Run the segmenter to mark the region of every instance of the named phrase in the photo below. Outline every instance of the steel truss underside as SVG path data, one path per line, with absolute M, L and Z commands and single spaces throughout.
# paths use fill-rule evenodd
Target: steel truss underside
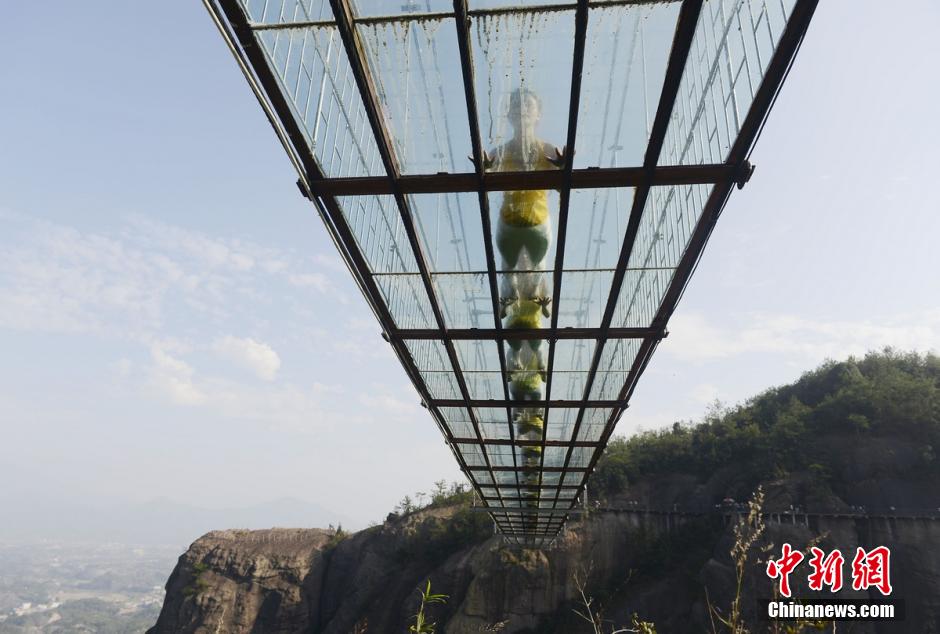
M 486 171 L 475 82 L 470 18 L 488 11 L 467 9 L 467 0 L 453 0 L 453 11 L 434 15 L 455 20 L 474 171 L 465 173 L 402 174 L 393 137 L 382 111 L 380 95 L 357 26 L 413 17 L 358 17 L 348 0 L 331 0 L 329 20 L 267 24 L 254 23 L 240 0 L 203 0 L 209 10 L 297 170 L 301 192 L 315 204 L 334 241 L 426 407 L 431 412 L 461 468 L 504 536 L 520 543 L 543 546 L 556 535 L 585 491 L 586 484 L 658 343 L 667 335 L 667 324 L 734 186 L 743 186 L 752 172 L 748 157 L 808 27 L 818 0 L 796 0 L 724 161 L 691 165 L 661 165 L 661 155 L 688 65 L 698 22 L 705 19 L 704 0 L 681 0 L 662 85 L 641 166 L 574 169 L 574 152 L 567 152 L 559 169 L 512 172 Z M 260 31 L 322 24 L 337 29 L 381 160 L 380 176 L 327 177 L 259 40 Z M 537 189 L 559 191 L 558 227 L 551 281 L 556 302 L 549 327 L 529 330 L 505 329 L 500 318 L 498 278 L 501 273 L 493 247 L 489 192 Z M 494 328 L 448 328 L 416 224 L 410 195 L 476 192 L 484 240 L 486 269 L 479 271 L 488 284 Z M 632 205 L 600 323 L 591 327 L 560 327 L 558 306 L 564 275 L 571 275 L 564 262 L 572 190 L 634 187 Z M 655 187 L 703 185 L 711 188 L 650 322 L 639 327 L 623 327 L 613 320 L 644 213 Z M 417 264 L 416 276 L 429 299 L 433 322 L 429 328 L 399 328 L 343 208 L 341 197 L 379 195 L 392 198 Z M 544 401 L 538 404 L 547 410 L 540 440 L 516 438 L 512 422 L 514 408 L 533 405 L 513 400 L 504 380 L 502 398 L 473 399 L 457 348 L 462 342 L 496 341 L 501 374 L 508 376 L 503 343 L 532 338 L 548 342 L 548 368 Z M 588 24 L 596 3 L 580 0 L 569 5 L 496 9 L 490 11 L 574 11 L 574 27 L 566 147 L 576 147 Z M 551 399 L 557 345 L 570 339 L 595 343 L 581 399 Z M 458 387 L 457 398 L 435 398 L 408 345 L 427 341 L 444 347 Z M 615 398 L 590 398 L 606 347 L 620 341 L 632 341 L 637 351 Z M 519 475 L 529 469 L 518 462 L 516 447 L 539 447 L 541 456 L 537 506 Z M 504 410 L 509 437 L 496 438 L 482 431 L 481 408 Z M 579 430 L 590 407 L 606 413 L 601 432 L 588 440 L 579 439 Z M 570 437 L 561 440 L 548 438 L 552 413 L 575 421 Z M 456 407 L 468 415 L 468 433 L 455 436 L 444 414 Z M 494 464 L 490 453 L 501 446 L 513 451 L 511 464 Z M 555 466 L 543 464 L 548 449 L 558 449 L 565 457 Z M 467 447 L 477 447 L 481 462 L 468 464 Z M 611 6 L 644 4 L 635 1 L 607 3 Z M 576 464 L 571 458 L 576 451 L 587 457 Z

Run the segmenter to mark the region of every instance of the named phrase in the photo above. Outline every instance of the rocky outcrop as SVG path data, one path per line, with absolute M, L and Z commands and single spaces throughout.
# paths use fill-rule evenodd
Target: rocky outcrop
M 588 592 L 612 623 L 627 624 L 633 612 L 657 624 L 659 633 L 710 631 L 704 588 L 715 607 L 729 606 L 734 586 L 734 571 L 728 554 L 733 540 L 729 527 L 720 515 L 703 516 L 633 512 L 595 514 L 584 521 L 571 523 L 550 549 L 536 550 L 512 547 L 493 536 L 426 557 L 420 547 L 428 526 L 440 528 L 453 520 L 453 509 L 389 521 L 341 540 L 327 530 L 222 531 L 210 533 L 196 541 L 180 560 L 167 584 L 167 599 L 153 633 L 186 632 L 320 632 L 327 634 L 404 632 L 417 605 L 417 589 L 430 577 L 434 591 L 450 595 L 447 603 L 432 610 L 441 632 L 460 634 L 485 631 L 574 633 L 587 631 L 572 610 L 580 599 L 576 579 L 586 579 Z M 908 619 L 903 623 L 854 623 L 852 632 L 940 632 L 940 521 L 833 518 L 784 518 L 768 522 L 767 539 L 775 543 L 806 544 L 821 536 L 823 548 L 854 549 L 855 545 L 889 545 L 893 554 L 892 574 L 897 596 L 905 597 Z M 745 584 L 745 612 L 756 623 L 756 598 L 770 596 L 769 581 L 755 569 Z M 839 598 L 866 598 L 848 589 Z
M 158 621 L 151 632 L 279 632 L 296 631 L 299 626 L 316 618 L 322 593 L 322 575 L 318 573 L 324 566 L 326 550 L 333 536 L 330 531 L 315 529 L 272 529 L 255 531 L 239 530 L 213 531 L 198 539 L 180 559 L 166 585 L 166 598 Z

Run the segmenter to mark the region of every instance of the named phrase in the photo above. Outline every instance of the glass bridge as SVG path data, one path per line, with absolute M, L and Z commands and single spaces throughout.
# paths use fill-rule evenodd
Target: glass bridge
M 541 546 L 557 534 L 577 502 L 667 324 L 733 187 L 742 187 L 753 171 L 747 159 L 808 27 L 817 0 L 589 0 L 203 0 L 296 169 L 300 191 L 313 202 L 406 371 L 462 469 L 505 537 L 522 543 Z

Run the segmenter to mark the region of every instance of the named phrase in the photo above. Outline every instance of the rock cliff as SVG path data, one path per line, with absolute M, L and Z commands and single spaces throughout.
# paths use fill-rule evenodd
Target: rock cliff
M 449 594 L 448 602 L 432 611 L 442 633 L 457 634 L 486 631 L 519 632 L 588 632 L 573 611 L 580 601 L 576 578 L 587 580 L 587 592 L 611 623 L 628 624 L 633 613 L 656 623 L 659 632 L 711 632 L 704 589 L 715 607 L 730 606 L 735 576 L 729 554 L 733 539 L 727 518 L 664 513 L 598 512 L 583 521 L 573 522 L 552 548 L 543 551 L 508 547 L 495 535 L 427 558 L 413 549 L 426 528 L 454 522 L 455 509 L 440 509 L 385 523 L 339 540 L 331 531 L 308 529 L 212 532 L 197 540 L 179 561 L 168 582 L 166 602 L 152 633 L 191 632 L 261 633 L 266 632 L 319 632 L 325 634 L 406 632 L 409 616 L 417 609 L 418 587 L 430 577 L 434 591 Z M 823 546 L 848 551 L 858 545 L 886 544 L 893 549 L 892 575 L 897 594 L 906 600 L 907 620 L 902 623 L 855 623 L 851 632 L 940 632 L 940 520 L 789 516 L 768 519 L 767 540 L 805 545 L 821 534 Z M 771 596 L 770 584 L 754 567 L 745 583 L 745 612 L 749 621 L 757 623 L 756 598 Z M 838 598 L 866 598 L 849 590 L 842 590 Z M 795 580 L 796 588 L 805 588 L 805 578 Z
M 404 633 L 419 601 L 417 590 L 430 578 L 435 592 L 450 595 L 445 605 L 434 605 L 430 616 L 439 623 L 438 632 L 457 634 L 482 631 L 564 633 L 590 631 L 575 613 L 584 591 L 609 624 L 629 625 L 633 614 L 655 623 L 659 634 L 713 631 L 710 616 L 715 609 L 726 615 L 738 585 L 731 553 L 741 501 L 761 486 L 767 530 L 748 552 L 740 604 L 750 632 L 768 630 L 758 617 L 758 600 L 772 598 L 772 587 L 761 561 L 788 543 L 801 550 L 816 542 L 827 552 L 839 548 L 845 557 L 846 584 L 836 598 L 880 598 L 851 590 L 851 564 L 856 547 L 890 547 L 894 597 L 904 601 L 906 621 L 840 624 L 837 631 L 940 633 L 940 457 L 940 357 L 885 352 L 843 362 L 828 362 L 791 385 L 771 389 L 735 408 L 713 412 L 698 426 L 683 425 L 610 442 L 591 479 L 591 492 L 609 508 L 572 521 L 549 549 L 527 550 L 502 543 L 486 515 L 462 505 L 426 508 L 349 536 L 318 530 L 222 531 L 202 536 L 180 559 L 167 584 L 167 598 L 153 632 L 307 632 L 329 634 Z M 807 591 L 808 563 L 791 577 L 796 596 L 831 599 Z

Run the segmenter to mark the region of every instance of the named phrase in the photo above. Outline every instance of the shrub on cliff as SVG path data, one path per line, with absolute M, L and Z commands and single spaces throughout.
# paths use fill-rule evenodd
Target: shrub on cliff
M 604 497 L 619 493 L 629 484 L 643 478 L 668 473 L 689 474 L 705 478 L 732 463 L 751 490 L 761 481 L 794 472 L 807 472 L 823 484 L 837 475 L 832 467 L 845 457 L 839 454 L 850 444 L 883 439 L 905 439 L 921 447 L 913 460 L 901 460 L 884 468 L 905 479 L 932 480 L 940 478 L 940 462 L 936 458 L 936 448 L 940 446 L 940 356 L 900 353 L 889 349 L 857 359 L 825 363 L 790 385 L 770 389 L 732 409 L 713 408 L 699 424 L 677 423 L 667 430 L 645 432 L 627 439 L 612 439 L 591 481 L 597 495 Z M 835 490 L 843 483 L 835 480 L 829 482 Z M 834 442 L 819 442 L 828 437 Z

